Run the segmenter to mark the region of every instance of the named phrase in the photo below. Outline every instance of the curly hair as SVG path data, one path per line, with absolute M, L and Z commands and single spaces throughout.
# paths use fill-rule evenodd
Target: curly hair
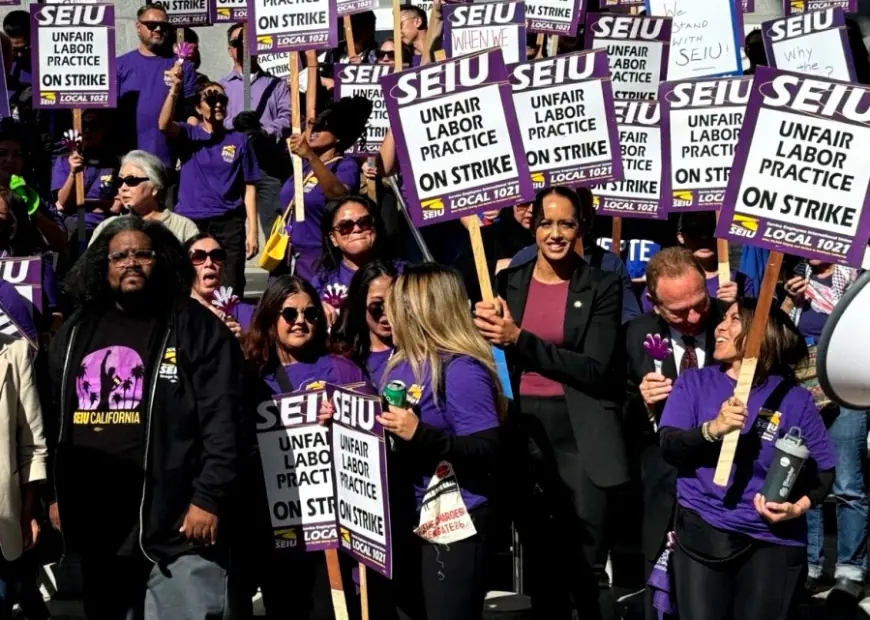
M 361 96 L 345 97 L 333 103 L 316 117 L 314 124 L 315 130 L 324 130 L 333 134 L 338 140 L 337 151 L 345 151 L 364 136 L 373 105 L 369 100 Z
M 261 375 L 267 374 L 277 368 L 278 364 L 276 327 L 285 300 L 291 295 L 304 293 L 310 297 L 317 314 L 314 326 L 313 339 L 309 345 L 311 356 L 318 357 L 328 352 L 328 329 L 325 315 L 317 292 L 309 282 L 297 276 L 284 275 L 275 279 L 264 293 L 253 313 L 250 326 L 242 344 L 245 358 Z
M 366 197 L 357 195 L 348 195 L 329 202 L 326 207 L 321 217 L 322 253 L 315 264 L 315 271 L 320 274 L 327 274 L 337 271 L 342 260 L 342 251 L 330 241 L 330 236 L 333 231 L 334 220 L 341 207 L 350 202 L 362 205 L 374 221 L 375 240 L 372 255 L 380 259 L 386 259 L 388 255 L 388 249 L 386 243 L 386 234 L 380 209 L 377 203 Z
M 366 317 L 368 292 L 373 281 L 384 276 L 393 281 L 398 277 L 398 271 L 392 263 L 375 260 L 360 269 L 352 278 L 347 296 L 337 322 L 332 331 L 333 344 L 339 353 L 348 357 L 367 373 L 366 363 L 370 354 L 371 341 Z
M 182 300 L 189 298 L 194 278 L 194 270 L 178 239 L 161 223 L 148 221 L 132 215 L 113 218 L 72 268 L 64 282 L 64 289 L 77 307 L 104 307 L 114 302 L 114 294 L 108 283 L 108 258 L 110 242 L 120 233 L 131 231 L 141 232 L 150 238 L 156 255 L 153 270 L 148 282 L 149 298 L 153 307 L 168 310 Z

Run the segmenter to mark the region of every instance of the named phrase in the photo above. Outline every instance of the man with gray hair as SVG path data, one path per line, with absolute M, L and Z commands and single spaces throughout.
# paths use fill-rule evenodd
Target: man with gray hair
M 166 169 L 159 158 L 142 150 L 133 150 L 123 157 L 118 179 L 120 184 L 119 195 L 123 208 L 145 220 L 160 222 L 171 231 L 182 244 L 198 233 L 198 228 L 192 220 L 167 210 L 164 203 L 168 180 Z M 97 238 L 106 225 L 116 218 L 106 218 L 94 231 L 91 242 Z

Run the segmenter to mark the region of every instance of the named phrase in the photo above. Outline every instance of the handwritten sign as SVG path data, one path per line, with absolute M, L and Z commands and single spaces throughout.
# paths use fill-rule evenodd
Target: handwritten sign
M 524 154 L 506 67 L 499 50 L 492 50 L 381 77 L 381 81 L 402 172 L 406 182 L 410 215 L 416 225 L 420 226 L 530 201 L 534 195 Z
M 525 60 L 526 46 L 525 4 L 519 0 L 507 2 L 492 2 L 470 5 L 445 4 L 444 9 L 444 46 L 448 57 L 456 57 L 493 48 L 500 48 L 506 64 L 511 65 Z
M 667 219 L 667 212 L 660 207 L 662 170 L 660 111 L 658 102 L 616 100 L 615 104 L 624 179 L 593 187 L 593 198 L 597 213 L 604 215 L 661 219 Z
M 770 66 L 785 70 L 852 82 L 856 81 L 855 70 L 846 32 L 844 12 L 839 7 L 822 10 L 765 22 L 762 28 L 766 53 Z
M 155 3 L 161 5 L 165 10 L 168 16 L 170 24 L 177 26 L 207 26 L 211 24 L 212 11 L 208 0 L 163 0 Z
M 332 426 L 332 442 L 340 548 L 362 563 L 388 578 L 392 578 L 392 563 L 389 500 L 384 430 L 375 418 L 381 414 L 381 401 L 380 397 L 364 396 L 349 390 L 333 387 L 330 398 L 335 408 Z
M 248 0 L 210 0 L 209 5 L 211 17 L 211 22 L 215 24 L 222 23 L 234 23 L 247 20 L 248 6 Z
M 558 35 L 574 36 L 585 14 L 586 0 L 533 0 L 525 2 L 528 31 L 534 32 L 547 33 Z
M 339 17 L 350 15 L 372 10 L 378 8 L 378 4 L 377 0 L 337 0 L 337 13 Z
M 382 88 L 380 84 L 380 78 L 393 72 L 393 67 L 389 65 L 346 65 L 336 64 L 334 68 L 334 97 L 336 101 L 344 97 L 361 96 L 369 100 L 373 106 L 365 134 L 362 139 L 345 152 L 351 155 L 359 155 L 369 157 L 377 154 L 390 127 L 388 114 Z
M 741 50 L 742 13 L 732 0 L 648 0 L 649 15 L 671 17 L 673 21 L 668 73 L 667 77 L 670 81 L 711 76 L 742 75 Z
M 39 311 L 43 311 L 42 262 L 42 257 L 32 257 L 28 258 L 10 258 L 0 259 L 0 279 L 14 286 L 19 294 Z
M 666 80 L 671 32 L 671 20 L 667 18 L 656 18 L 599 14 L 590 14 L 587 19 L 586 38 L 586 48 L 607 50 L 615 99 L 656 99 L 660 82 Z
M 807 258 L 860 266 L 870 234 L 870 205 L 867 198 L 870 181 L 870 94 L 866 87 L 759 66 L 746 111 L 746 117 L 734 164 L 735 173 L 729 184 L 716 236 L 747 244 L 798 255 Z
M 606 53 L 603 49 L 575 53 L 523 63 L 514 67 L 511 77 L 515 104 L 522 134 L 522 142 L 535 188 L 540 189 L 554 185 L 589 186 L 623 178 L 612 92 Z
M 51 5 L 31 4 L 30 9 L 31 20 L 32 62 L 34 70 L 34 106 L 44 108 L 115 108 L 117 95 L 115 61 L 115 21 L 114 6 L 104 4 L 82 5 Z
M 751 77 L 737 78 L 706 79 L 663 83 L 660 90 L 663 135 L 662 154 L 665 169 L 663 177 L 662 206 L 665 210 L 684 211 L 717 210 L 721 207 L 733 162 L 737 142 L 740 136 L 752 81 Z
M 306 0 L 302 2 L 295 0 L 251 0 L 250 8 L 252 13 L 248 29 L 250 51 L 252 55 L 289 51 L 333 48 L 337 46 L 337 10 L 335 0 Z
M 823 10 L 829 8 L 839 8 L 848 13 L 854 13 L 858 11 L 858 0 L 783 0 L 783 12 L 787 16 L 804 13 L 810 11 Z

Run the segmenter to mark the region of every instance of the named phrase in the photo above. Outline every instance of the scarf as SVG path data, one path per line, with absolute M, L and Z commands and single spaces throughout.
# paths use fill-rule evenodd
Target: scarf
M 857 279 L 857 269 L 840 265 L 834 265 L 830 284 L 821 283 L 811 278 L 812 273 L 810 265 L 806 260 L 802 260 L 795 269 L 795 274 L 809 280 L 805 295 L 812 309 L 821 314 L 830 315 L 848 288 Z

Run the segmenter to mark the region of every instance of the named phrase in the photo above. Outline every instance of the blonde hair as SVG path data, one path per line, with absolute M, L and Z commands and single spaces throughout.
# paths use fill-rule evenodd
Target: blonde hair
M 397 348 L 384 373 L 384 378 L 400 362 L 407 360 L 417 383 L 422 383 L 424 366 L 429 365 L 433 397 L 437 403 L 443 381 L 442 354 L 463 355 L 471 357 L 481 363 L 489 373 L 496 387 L 500 420 L 505 409 L 498 375 L 490 346 L 474 326 L 468 306 L 468 298 L 459 275 L 453 270 L 431 263 L 407 267 L 391 287 L 385 301 L 386 312 Z

